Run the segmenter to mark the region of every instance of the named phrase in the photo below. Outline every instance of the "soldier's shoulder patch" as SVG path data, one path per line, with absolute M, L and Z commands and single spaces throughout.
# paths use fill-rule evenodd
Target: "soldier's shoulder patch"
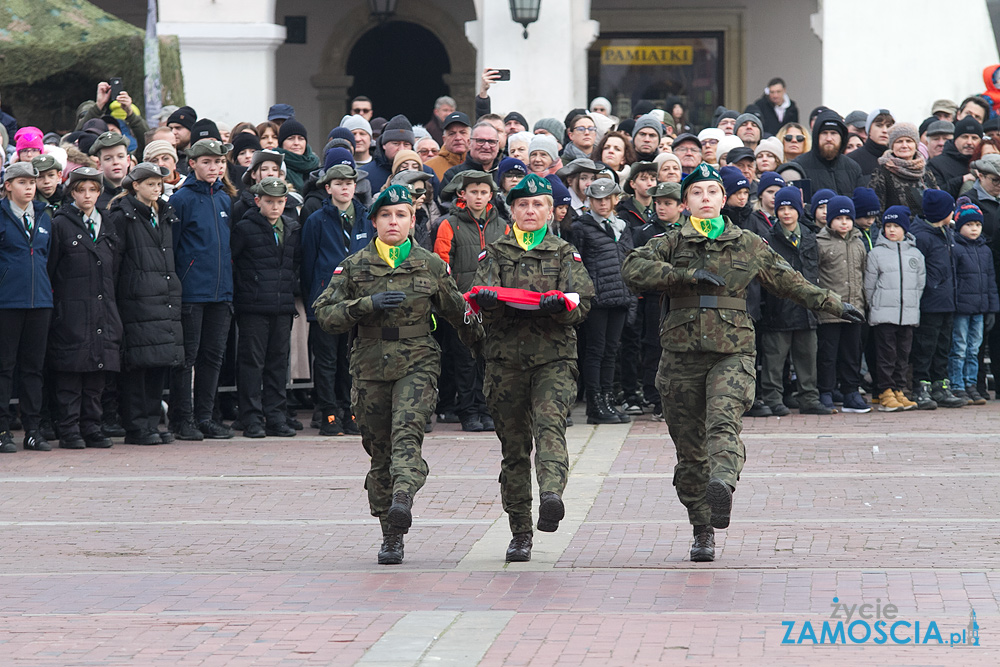
M 488 252 L 484 249 L 479 253 L 478 257 L 478 261 L 483 261 L 486 257 Z
M 333 273 L 333 275 L 340 275 L 343 271 L 344 270 L 342 265 L 336 267 Z
M 582 262 L 582 258 L 579 252 L 573 252 L 572 255 L 573 259 L 578 262 Z
M 660 233 L 655 235 L 651 238 L 661 238 L 666 236 L 666 232 L 662 232 Z
M 451 273 L 450 265 L 446 264 L 445 263 L 446 274 L 450 276 L 452 272 Z

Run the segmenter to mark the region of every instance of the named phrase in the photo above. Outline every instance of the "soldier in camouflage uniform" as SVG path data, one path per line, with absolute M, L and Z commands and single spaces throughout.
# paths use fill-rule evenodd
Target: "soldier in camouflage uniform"
M 714 528 L 727 528 L 730 522 L 732 496 L 745 459 L 745 449 L 740 437 L 743 413 L 753 403 L 755 388 L 755 340 L 753 323 L 746 310 L 746 287 L 756 277 L 765 289 L 810 309 L 826 312 L 855 322 L 864 321 L 861 313 L 833 292 L 816 287 L 794 270 L 757 235 L 740 229 L 720 214 L 726 197 L 717 171 L 703 162 L 685 178 L 681 194 L 692 216 L 683 226 L 652 238 L 648 244 L 634 250 L 624 261 L 622 272 L 634 292 L 661 292 L 669 297 L 669 310 L 659 329 L 663 351 L 656 379 L 666 421 L 678 455 L 673 480 L 679 499 L 686 506 L 695 537 L 691 553 L 691 561 L 714 561 Z
M 412 498 L 425 482 L 429 469 L 421 453 L 424 429 L 437 401 L 437 382 L 440 371 L 440 349 L 432 334 L 432 310 L 450 320 L 467 346 L 475 346 L 484 335 L 480 323 L 464 324 L 465 303 L 444 261 L 409 239 L 415 220 L 413 202 L 405 185 L 391 185 L 374 201 L 370 213 L 379 237 L 362 250 L 346 258 L 335 270 L 329 284 L 312 306 L 323 330 L 335 335 L 358 327 L 351 351 L 352 403 L 366 452 L 371 456 L 371 467 L 365 482 L 372 515 L 380 519 L 384 540 L 377 560 L 381 564 L 399 564 L 403 558 L 403 535 L 412 523 Z
M 590 279 L 574 247 L 546 230 L 554 209 L 550 182 L 533 174 L 523 179 L 507 196 L 514 224 L 508 234 L 487 246 L 481 257 L 473 285 L 517 288 L 540 293 L 554 291 L 579 294 L 579 305 L 570 310 L 562 294 L 542 296 L 538 310 L 519 310 L 498 302 L 496 290 L 480 291 L 475 297 L 483 313 L 486 330 L 484 349 L 486 364 L 484 392 L 502 444 L 501 495 L 513 536 L 506 555 L 507 562 L 531 560 L 532 530 L 531 450 L 536 446 L 536 472 L 540 493 L 538 530 L 553 533 L 566 512 L 561 498 L 567 481 L 569 463 L 565 440 L 566 416 L 577 395 L 577 339 L 574 327 L 586 318 L 594 291 Z

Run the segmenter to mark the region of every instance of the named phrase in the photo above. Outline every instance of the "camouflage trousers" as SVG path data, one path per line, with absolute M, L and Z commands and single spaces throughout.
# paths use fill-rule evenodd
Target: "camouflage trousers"
M 741 440 L 742 415 L 753 403 L 755 391 L 754 355 L 695 352 L 677 353 L 663 350 L 655 383 L 661 396 L 665 420 L 678 455 L 673 480 L 679 499 L 687 509 L 691 525 L 706 525 L 710 523 L 711 511 L 705 499 L 706 486 L 710 478 L 718 478 L 735 488 L 746 457 L 745 448 Z
M 499 478 L 503 507 L 507 513 L 512 533 L 532 532 L 531 451 L 535 446 L 535 470 L 540 492 L 555 492 L 561 496 L 567 483 L 569 463 L 565 437 L 565 419 L 577 393 L 578 370 L 575 360 L 559 360 L 526 370 L 505 367 L 487 363 L 485 375 L 484 392 L 502 447 L 501 472 Z
M 363 446 L 371 458 L 371 465 L 365 483 L 372 515 L 379 518 L 384 532 L 390 527 L 386 520 L 394 492 L 402 491 L 414 495 L 424 485 L 429 470 L 421 452 L 425 425 L 432 413 L 437 400 L 437 374 L 428 372 L 416 372 L 392 382 L 354 380 L 351 393 L 354 414 L 361 432 Z

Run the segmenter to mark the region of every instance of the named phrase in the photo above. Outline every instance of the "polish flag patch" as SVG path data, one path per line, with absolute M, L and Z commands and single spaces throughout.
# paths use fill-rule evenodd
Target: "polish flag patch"
M 446 264 L 446 271 L 449 276 L 450 276 L 452 272 L 451 273 L 450 265 Z
M 343 271 L 343 267 L 341 266 L 337 266 L 334 271 L 332 275 L 340 275 Z
M 481 261 L 486 258 L 487 253 L 485 249 L 478 256 L 478 261 Z
M 572 255 L 574 260 L 578 262 L 582 262 L 582 258 L 579 252 L 573 252 Z

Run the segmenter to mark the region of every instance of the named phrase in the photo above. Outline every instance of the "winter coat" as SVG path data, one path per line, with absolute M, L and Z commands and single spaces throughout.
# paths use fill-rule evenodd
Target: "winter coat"
M 453 178 L 460 172 L 468 170 L 474 170 L 485 171 L 491 174 L 495 182 L 498 182 L 497 173 L 497 169 L 499 162 L 499 158 L 491 165 L 483 165 L 477 162 L 471 157 L 471 153 L 467 153 L 465 160 L 461 163 L 448 169 L 445 173 L 444 177 L 439 180 L 440 185 L 436 187 L 435 192 L 440 194 L 440 189 L 448 185 Z M 425 167 L 425 171 L 429 170 Z
M 231 302 L 233 297 L 232 266 L 230 246 L 231 200 L 222 189 L 221 181 L 211 184 L 189 176 L 170 199 L 179 222 L 173 227 L 172 234 L 176 267 L 183 287 L 183 303 L 194 303 Z
M 787 261 L 792 268 L 799 272 L 811 283 L 818 284 L 819 272 L 818 245 L 815 234 L 802 224 L 798 225 L 799 240 L 797 246 L 792 244 L 784 233 L 782 225 L 776 224 L 768 237 L 763 237 L 774 251 Z M 765 290 L 762 294 L 761 316 L 758 324 L 762 330 L 779 331 L 795 331 L 815 329 L 817 325 L 817 316 L 811 311 L 787 299 L 781 298 Z
M 862 168 L 862 173 L 866 180 L 880 167 L 878 160 L 885 152 L 889 147 L 879 144 L 868 138 L 861 147 L 847 155 L 847 156 L 855 161 Z
M 769 95 L 763 95 L 753 103 L 759 109 L 765 135 L 777 135 L 781 127 L 788 123 L 799 123 L 799 112 L 796 103 L 790 99 L 790 106 L 786 108 L 782 120 L 778 120 L 775 110 L 775 106 L 770 100 Z
M 974 240 L 967 239 L 960 234 L 955 234 L 954 259 L 956 286 L 956 313 L 968 315 L 1000 312 L 1000 298 L 998 294 L 992 252 L 981 236 Z
M 9 199 L 0 199 L 0 309 L 22 309 L 49 308 L 53 306 L 51 285 L 47 269 L 47 261 L 50 249 L 51 233 L 51 221 L 44 203 L 33 201 L 34 223 L 33 232 L 30 238 L 24 228 L 23 221 L 13 215 Z
M 119 187 L 115 187 L 105 180 L 100 194 L 97 201 L 97 209 L 103 214 L 107 209 L 112 199 L 122 192 L 123 188 Z
M 981 184 L 977 181 L 970 190 L 966 191 L 963 195 L 969 197 L 972 202 L 978 206 L 983 214 L 984 219 L 982 225 L 982 236 L 990 246 L 996 243 L 1000 234 L 1000 200 L 991 196 L 983 190 Z M 996 255 L 996 250 L 992 252 Z
M 455 203 L 450 214 L 439 225 L 434 239 L 433 251 L 448 265 L 459 290 L 464 293 L 471 289 L 480 257 L 487 245 L 504 236 L 508 231 L 507 223 L 500 218 L 495 207 L 489 203 L 484 214 L 485 222 L 481 225 L 474 218 L 463 202 L 459 201 Z
M 869 306 L 868 325 L 891 324 L 905 326 L 918 326 L 920 321 L 920 304 L 926 278 L 924 257 L 917 248 L 914 235 L 907 233 L 902 241 L 891 241 L 882 235 L 878 235 L 875 248 L 868 254 L 865 272 L 864 288 L 866 300 Z
M 122 364 L 125 369 L 180 366 L 184 359 L 183 331 L 181 321 L 181 285 L 175 269 L 172 236 L 177 219 L 172 207 L 161 199 L 155 229 L 151 223 L 151 209 L 130 194 L 113 203 L 104 220 L 114 226 L 119 239 L 119 267 L 116 286 L 116 300 L 123 327 L 122 350 Z
M 616 208 L 616 215 L 625 222 L 630 230 L 633 234 L 644 226 L 653 221 L 640 212 L 633 198 L 626 197 L 621 200 Z M 650 216 L 655 219 L 655 213 L 654 204 L 650 203 Z
M 316 321 L 312 305 L 330 282 L 335 270 L 347 256 L 365 247 L 375 236 L 375 230 L 368 216 L 367 210 L 358 200 L 354 200 L 354 222 L 350 231 L 344 229 L 338 210 L 328 198 L 322 208 L 312 214 L 302 227 L 300 234 L 302 252 L 300 270 L 301 290 L 309 321 Z
M 863 229 L 855 224 L 855 228 L 859 233 L 865 248 L 866 252 L 870 252 L 875 246 L 878 237 L 880 233 L 880 227 L 877 222 L 873 222 L 871 226 L 867 229 Z
M 77 372 L 120 371 L 120 350 L 123 328 L 115 300 L 116 265 L 119 243 L 116 227 L 103 215 L 96 242 L 91 236 L 81 211 L 74 206 L 68 205 L 59 210 L 52 222 L 52 238 L 47 267 L 51 283 L 54 308 L 50 327 L 46 360 L 48 366 L 55 371 Z
M 301 262 L 300 227 L 297 222 L 283 217 L 283 237 L 280 244 L 276 240 L 274 231 L 271 225 L 258 210 L 252 210 L 234 226 L 231 241 L 233 264 L 234 298 L 233 305 L 237 313 L 265 315 L 296 314 L 294 295 L 298 286 L 299 267 Z
M 921 312 L 938 313 L 954 313 L 956 306 L 954 263 L 954 234 L 950 227 L 934 227 L 922 218 L 913 218 L 909 232 L 914 236 L 917 249 L 923 254 L 926 270 L 926 279 L 920 306 Z
M 880 202 L 883 212 L 893 205 L 903 205 L 909 208 L 912 216 L 922 216 L 922 197 L 925 189 L 938 189 L 938 184 L 932 172 L 925 169 L 923 179 L 909 179 L 893 172 L 880 164 L 878 168 L 874 173 L 869 186 L 874 190 Z
M 622 277 L 621 268 L 626 256 L 633 248 L 632 232 L 627 224 L 616 242 L 613 232 L 597 221 L 591 214 L 587 213 L 574 222 L 571 229 L 572 243 L 581 255 L 584 265 L 594 286 L 595 294 L 591 302 L 592 308 L 630 307 L 635 299 Z
M 330 201 L 330 195 L 326 192 L 325 187 L 315 184 L 319 177 L 319 172 L 312 175 L 305 183 L 303 196 L 304 202 L 299 211 L 298 221 L 301 228 L 312 213 L 322 208 L 324 202 Z M 373 201 L 371 186 L 368 178 L 362 178 L 357 183 L 354 198 L 360 201 L 367 209 Z
M 932 173 L 940 189 L 944 190 L 956 198 L 958 197 L 963 183 L 964 176 L 969 173 L 970 156 L 964 155 L 956 148 L 953 140 L 948 140 L 945 145 L 941 154 L 929 160 L 927 164 L 928 171 Z
M 867 252 L 859 230 L 853 227 L 845 238 L 825 226 L 816 236 L 819 253 L 819 286 L 836 292 L 844 303 L 849 303 L 863 312 L 865 308 L 865 299 L 863 286 Z M 844 323 L 844 320 L 825 313 L 818 313 L 819 324 Z
M 799 165 L 811 183 L 813 192 L 823 189 L 830 189 L 838 194 L 851 197 L 855 188 L 865 186 L 868 180 L 864 176 L 860 165 L 849 157 L 844 155 L 847 141 L 847 127 L 835 112 L 827 111 L 819 114 L 813 129 L 812 138 L 812 150 L 800 156 L 792 162 Z M 837 124 L 841 137 L 841 153 L 832 160 L 824 160 L 819 151 L 818 139 L 822 129 L 821 125 L 824 120 L 832 120 Z
M 748 202 L 746 205 L 740 208 L 736 208 L 727 204 L 722 209 L 721 214 L 728 218 L 737 226 L 744 230 L 758 232 L 750 227 L 750 218 L 754 213 L 752 205 Z

